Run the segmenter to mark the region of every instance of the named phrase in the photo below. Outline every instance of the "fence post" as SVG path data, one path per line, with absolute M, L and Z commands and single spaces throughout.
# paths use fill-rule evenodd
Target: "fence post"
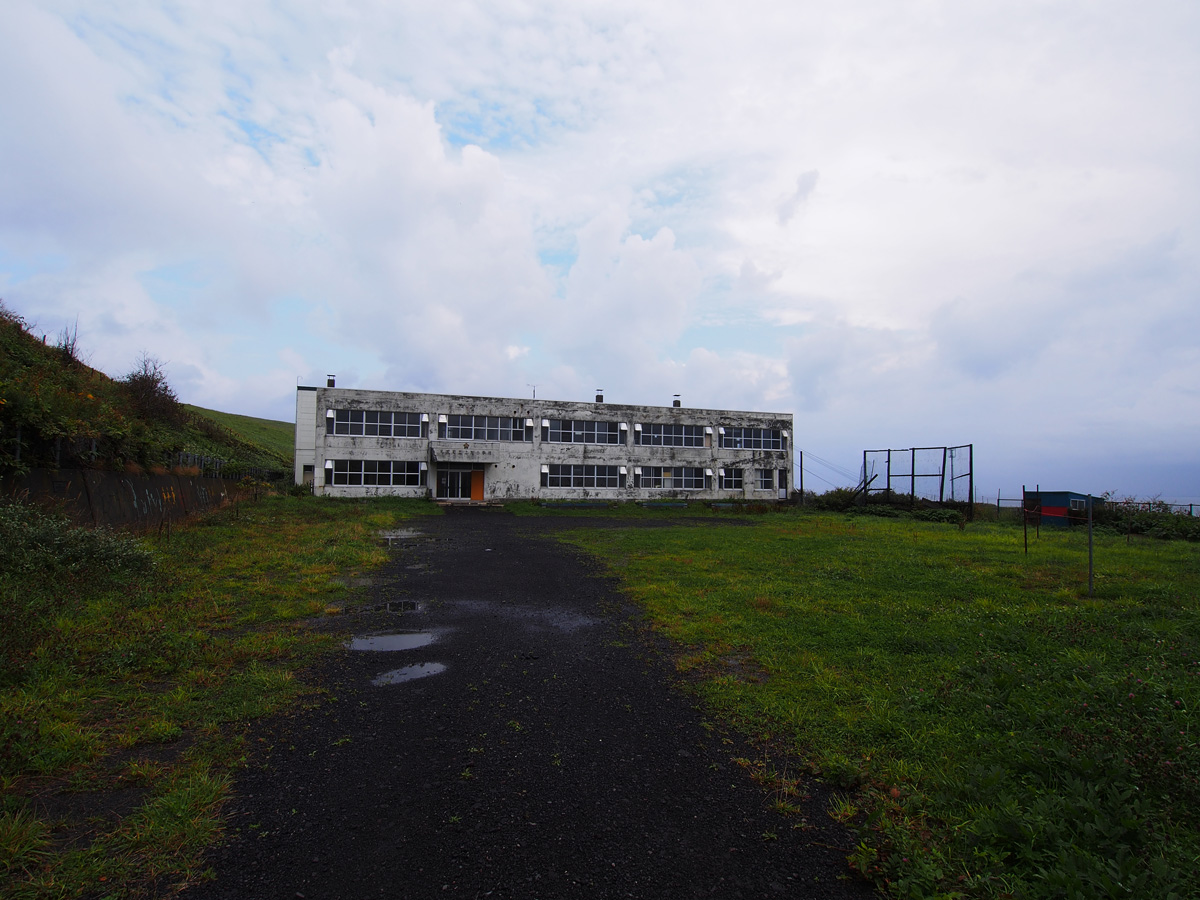
M 1089 494 L 1087 500 L 1088 526 L 1089 575 L 1088 582 L 1088 597 L 1093 596 L 1094 578 L 1093 526 L 1093 517 L 1092 513 L 1093 505 L 1093 496 Z
M 968 461 L 969 465 L 968 482 L 968 494 L 971 499 L 969 521 L 974 521 L 975 508 L 974 507 L 974 490 L 975 492 L 973 461 L 973 443 L 968 444 Z
M 910 508 L 915 508 L 915 459 L 916 447 L 910 449 Z

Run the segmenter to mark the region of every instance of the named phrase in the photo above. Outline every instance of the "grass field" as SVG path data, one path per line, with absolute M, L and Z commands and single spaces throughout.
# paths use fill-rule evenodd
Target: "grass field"
M 1200 878 L 1200 558 L 1196 543 L 1098 538 L 1095 597 L 1088 597 L 1086 535 L 1044 530 L 1025 558 L 1019 528 L 820 515 L 782 514 L 732 526 L 580 530 L 567 539 L 602 557 L 657 626 L 679 643 L 678 663 L 711 708 L 762 740 L 763 759 L 743 761 L 766 783 L 778 786 L 777 802 L 787 809 L 788 765 L 816 772 L 846 789 L 830 813 L 859 828 L 853 863 L 897 897 L 1196 897 Z
M 246 440 L 270 451 L 285 460 L 292 460 L 294 456 L 295 427 L 293 423 L 252 417 L 212 410 L 190 405 L 185 405 L 188 410 L 204 416 L 229 429 Z
M 0 627 L 5 646 L 0 675 L 0 898 L 129 897 L 157 895 L 199 877 L 200 852 L 220 834 L 219 810 L 244 751 L 242 735 L 248 722 L 306 694 L 296 672 L 335 639 L 311 629 L 305 621 L 335 612 L 350 599 L 349 579 L 386 559 L 375 532 L 409 516 L 439 510 L 433 504 L 410 501 L 351 502 L 275 497 L 208 516 L 153 542 L 68 527 L 27 510 L 4 507 L 0 522 L 7 529 L 0 552 Z

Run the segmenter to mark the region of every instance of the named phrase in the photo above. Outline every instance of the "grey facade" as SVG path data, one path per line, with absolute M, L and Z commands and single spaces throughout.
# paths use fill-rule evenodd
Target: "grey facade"
M 301 386 L 297 389 L 295 483 L 311 483 L 316 494 L 349 497 L 387 495 L 482 501 L 523 499 L 566 500 L 642 500 L 671 499 L 768 501 L 787 498 L 792 476 L 792 416 L 783 414 L 617 404 L 494 398 Z

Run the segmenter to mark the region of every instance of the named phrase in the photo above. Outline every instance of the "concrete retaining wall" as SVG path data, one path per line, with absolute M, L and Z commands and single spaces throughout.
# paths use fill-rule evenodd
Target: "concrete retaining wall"
M 157 527 L 165 521 L 177 521 L 194 514 L 218 508 L 230 500 L 230 487 L 220 479 L 175 475 L 134 475 L 104 471 L 35 469 L 22 476 L 7 476 L 0 480 L 0 490 L 6 496 L 24 498 L 39 504 L 56 506 L 81 525 L 120 527 L 141 530 Z

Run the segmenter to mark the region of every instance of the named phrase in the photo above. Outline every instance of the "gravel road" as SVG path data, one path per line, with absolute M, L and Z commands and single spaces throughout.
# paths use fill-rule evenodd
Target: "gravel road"
M 710 724 L 680 683 L 662 642 L 642 628 L 637 612 L 592 563 L 552 539 L 561 527 L 612 527 L 599 519 L 521 519 L 498 510 L 467 509 L 413 522 L 369 590 L 372 608 L 337 620 L 360 639 L 307 674 L 328 692 L 314 706 L 262 724 L 251 734 L 251 764 L 237 775 L 226 841 L 209 855 L 216 879 L 185 891 L 186 900 L 325 898 L 867 898 L 879 896 L 847 869 L 843 851 L 852 841 L 820 808 L 824 787 L 812 784 L 806 829 L 770 809 L 770 795 L 732 760 L 756 752 Z

